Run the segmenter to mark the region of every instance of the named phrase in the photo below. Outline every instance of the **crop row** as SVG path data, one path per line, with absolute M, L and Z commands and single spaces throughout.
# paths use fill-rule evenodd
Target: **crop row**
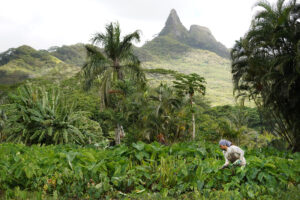
M 224 161 L 221 151 L 214 144 L 180 143 L 169 146 L 162 146 L 157 143 L 147 144 L 140 142 L 127 146 L 123 145 L 112 148 L 101 149 L 94 147 L 83 147 L 72 145 L 42 146 L 26 146 L 19 144 L 12 144 L 6 143 L 0 145 L 0 191 L 4 192 L 17 188 L 29 191 L 39 191 L 46 195 L 52 195 L 64 198 L 95 199 L 103 199 L 104 197 L 123 198 L 133 195 L 142 195 L 148 193 L 157 193 L 164 197 L 175 197 L 191 193 L 210 198 L 213 193 L 230 193 L 233 199 L 267 199 L 273 197 L 283 198 L 286 192 L 294 190 L 300 192 L 300 154 L 285 153 L 266 149 L 259 149 L 246 151 L 247 166 L 243 168 L 231 168 L 223 170 L 219 170 Z

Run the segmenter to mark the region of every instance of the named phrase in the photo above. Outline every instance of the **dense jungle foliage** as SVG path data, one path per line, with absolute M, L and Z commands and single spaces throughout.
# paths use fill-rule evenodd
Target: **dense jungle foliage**
M 237 41 L 232 51 L 232 70 L 234 86 L 238 96 L 254 100 L 257 106 L 261 108 L 266 108 L 268 117 L 275 120 L 275 132 L 283 137 L 295 151 L 300 151 L 300 72 L 300 7 L 299 3 L 295 0 L 288 2 L 282 0 L 278 0 L 273 7 L 269 2 L 261 1 L 257 5 L 264 9 L 254 17 L 251 27 L 244 37 Z

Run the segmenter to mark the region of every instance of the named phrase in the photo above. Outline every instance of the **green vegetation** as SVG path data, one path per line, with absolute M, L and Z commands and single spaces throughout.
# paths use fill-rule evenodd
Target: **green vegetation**
M 127 146 L 123 145 L 113 148 L 105 149 L 94 147 L 64 146 L 60 145 L 52 146 L 35 146 L 27 147 L 23 145 L 9 144 L 1 144 L 0 159 L 0 190 L 6 192 L 2 195 L 12 198 L 17 198 L 16 194 L 20 195 L 22 191 L 35 192 L 41 196 L 56 199 L 68 199 L 72 198 L 87 199 L 151 199 L 157 197 L 165 199 L 216 199 L 220 198 L 237 199 L 299 199 L 300 172 L 299 168 L 300 160 L 300 155 L 287 152 L 279 152 L 273 149 L 259 149 L 246 151 L 247 165 L 244 169 L 232 167 L 224 170 L 217 170 L 223 163 L 223 155 L 216 144 L 190 143 L 180 143 L 169 146 L 162 146 L 157 143 L 148 144 L 137 142 Z
M 297 92 L 299 84 L 299 37 L 299 5 L 293 1 L 288 5 L 279 0 L 275 8 L 264 2 L 257 3 L 265 9 L 258 13 L 245 37 L 238 41 L 232 51 L 232 70 L 238 102 L 233 100 L 229 60 L 207 50 L 200 49 L 188 44 L 203 45 L 202 38 L 222 48 L 205 27 L 193 26 L 189 32 L 181 23 L 175 11 L 172 11 L 160 35 L 140 48 L 133 47 L 132 41 L 139 41 L 140 36 L 138 30 L 122 37 L 119 23 L 111 23 L 106 26 L 104 33 L 96 33 L 92 39 L 92 44 L 57 47 L 38 51 L 26 46 L 8 50 L 0 55 L 0 85 L 0 106 L 0 199 L 237 199 L 300 199 L 300 159 L 299 149 L 299 96 Z M 231 166 L 227 169 L 219 170 L 224 161 L 223 154 L 216 143 L 225 138 L 245 150 L 246 167 Z M 254 99 L 257 107 L 245 107 L 245 97 Z
M 86 51 L 84 45 L 85 44 L 77 44 L 68 46 L 65 45 L 61 47 L 52 47 L 48 49 L 48 52 L 52 55 L 64 62 L 68 64 L 73 65 L 80 67 L 83 66 L 84 62 L 86 58 Z
M 179 41 L 167 36 L 161 36 L 156 38 L 155 38 L 151 41 L 146 43 L 141 49 L 136 49 L 136 53 L 140 58 L 143 61 L 151 61 L 153 60 L 158 61 L 161 59 L 169 59 L 167 60 L 177 59 L 181 57 L 185 53 L 192 49 L 192 48 L 180 42 Z M 138 53 L 141 51 L 143 53 Z
M 142 86 L 145 80 L 145 76 L 140 66 L 140 62 L 136 56 L 132 53 L 132 41 L 139 41 L 140 37 L 138 30 L 128 35 L 125 35 L 121 41 L 121 31 L 118 23 L 111 23 L 106 26 L 106 33 L 96 33 L 94 37 L 92 38 L 93 44 L 99 44 L 104 46 L 104 54 L 95 46 L 91 45 L 86 45 L 87 55 L 87 63 L 83 66 L 83 70 L 85 81 L 85 85 L 87 89 L 90 89 L 94 82 L 100 82 L 100 97 L 103 106 L 112 108 L 116 112 L 121 112 L 121 98 L 114 103 L 112 98 L 119 94 L 126 98 L 126 94 L 124 89 L 122 90 L 126 86 L 124 81 L 129 78 L 137 84 Z M 116 137 L 115 135 L 116 144 L 120 144 L 120 137 L 124 135 L 123 127 L 120 121 L 116 121 Z M 116 88 L 112 88 L 115 84 Z
M 102 132 L 98 123 L 89 119 L 89 114 L 85 112 L 74 111 L 72 104 L 67 106 L 66 102 L 59 91 L 55 88 L 45 90 L 45 88 L 34 88 L 30 86 L 25 86 L 18 89 L 17 95 L 10 95 L 10 104 L 6 105 L 6 110 L 8 119 L 6 123 L 6 128 L 2 140 L 6 141 L 23 142 L 26 144 L 60 144 L 69 143 L 69 142 L 78 144 L 95 143 L 101 141 Z
M 45 79 L 53 79 L 57 80 L 62 77 L 66 78 L 71 76 L 78 72 L 80 68 L 73 66 L 69 65 L 63 62 L 57 58 L 53 56 L 46 51 L 42 50 L 38 51 L 28 46 L 25 45 L 15 49 L 10 49 L 4 53 L 0 54 L 0 84 L 12 84 L 19 83 L 27 79 L 31 78 L 35 78 L 42 77 Z
M 4 111 L 0 109 L 0 141 L 2 141 L 3 137 L 3 133 L 2 133 L 5 127 L 6 123 L 7 117 Z
M 192 125 L 193 127 L 192 138 L 195 139 L 195 131 L 196 133 L 195 126 L 195 111 L 193 107 L 194 101 L 194 97 L 195 93 L 200 93 L 200 95 L 205 95 L 205 91 L 206 89 L 204 84 L 206 83 L 204 78 L 198 75 L 198 74 L 192 73 L 194 74 L 186 75 L 179 75 L 176 77 L 176 81 L 173 82 L 176 89 L 180 96 L 187 95 L 188 95 L 189 100 L 190 104 L 190 111 L 192 114 Z
M 154 57 L 154 59 L 150 61 L 144 61 L 141 66 L 147 70 L 161 69 L 175 71 L 179 73 L 186 74 L 196 73 L 204 77 L 207 83 L 206 92 L 206 96 L 213 106 L 224 105 L 234 105 L 235 101 L 233 95 L 232 76 L 230 72 L 230 61 L 226 59 L 222 58 L 218 56 L 214 53 L 204 50 L 196 49 L 189 49 L 187 52 L 179 54 L 176 53 L 170 53 L 170 56 L 167 55 L 168 51 L 173 52 L 171 48 L 165 48 L 169 50 L 167 51 L 163 51 L 159 59 Z M 158 73 L 157 74 L 151 73 L 147 73 L 147 77 L 151 83 L 151 85 L 159 85 L 161 81 L 171 84 L 173 80 L 175 80 L 173 76 L 163 76 Z M 155 52 L 155 49 L 149 48 L 146 52 Z M 147 53 L 150 55 L 155 55 L 151 53 Z M 144 47 L 141 49 L 145 50 Z
M 268 118 L 272 118 L 276 121 L 275 126 L 275 132 L 283 137 L 295 151 L 300 151 L 300 98 L 299 94 L 300 86 L 299 64 L 300 50 L 300 39 L 299 30 L 300 32 L 299 14 L 300 6 L 294 0 L 286 4 L 284 0 L 278 0 L 276 6 L 272 6 L 268 2 L 260 1 L 257 5 L 263 9 L 256 15 L 248 33 L 236 43 L 232 51 L 232 70 L 235 89 L 238 97 L 247 97 L 254 100 L 257 106 L 263 108 L 267 109 Z
M 173 70 L 170 70 L 158 68 L 156 69 L 144 69 L 145 72 L 149 74 L 155 74 L 170 75 L 174 75 L 178 74 L 178 72 Z
M 192 26 L 191 32 L 190 34 L 181 23 L 175 11 L 172 11 L 167 21 L 165 26 L 159 35 L 152 40 L 147 42 L 140 48 L 134 48 L 135 53 L 143 63 L 142 64 L 143 68 L 148 69 L 161 69 L 177 71 L 177 72 L 185 74 L 197 73 L 205 78 L 207 82 L 207 92 L 206 96 L 213 106 L 219 105 L 234 104 L 232 81 L 232 76 L 230 72 L 230 61 L 227 59 L 229 54 L 227 49 L 224 47 L 222 55 L 227 55 L 223 57 L 216 54 L 210 47 L 215 46 L 221 46 L 215 40 L 208 29 L 204 27 Z M 170 84 L 175 78 L 168 76 L 159 76 L 161 75 L 151 73 L 146 76 L 151 80 L 151 84 L 158 86 L 162 80 Z M 205 35 L 204 39 L 201 35 Z M 208 42 L 206 45 L 204 41 Z
M 206 96 L 213 105 L 219 105 L 234 104 L 232 92 L 232 84 L 230 70 L 230 61 L 217 55 L 210 51 L 193 47 L 170 35 L 161 35 L 148 42 L 140 48 L 132 47 L 134 53 L 142 62 L 141 66 L 145 69 L 161 69 L 177 71 L 186 74 L 196 73 L 204 77 L 208 83 Z M 74 45 L 57 47 L 50 47 L 47 51 L 43 50 L 38 51 L 27 46 L 23 46 L 16 49 L 11 49 L 0 55 L 2 61 L 0 65 L 0 84 L 13 84 L 25 80 L 32 78 L 40 78 L 55 81 L 68 78 L 77 73 L 86 60 L 86 50 L 83 43 Z M 162 80 L 170 83 L 175 79 L 172 77 L 158 75 L 160 74 L 147 73 L 147 78 L 151 79 L 151 84 L 158 86 Z M 0 93 L 5 92 L 4 87 L 0 85 Z

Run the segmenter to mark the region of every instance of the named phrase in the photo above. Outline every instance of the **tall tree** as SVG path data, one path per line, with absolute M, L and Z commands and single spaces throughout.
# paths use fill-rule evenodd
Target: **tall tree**
M 1 137 L 3 137 L 2 132 L 5 126 L 5 123 L 7 119 L 6 115 L 3 109 L 2 111 L 0 108 L 0 142 L 1 142 L 3 138 Z
M 204 83 L 205 85 L 205 79 L 199 75 L 194 73 L 187 75 L 179 75 L 176 77 L 176 81 L 173 81 L 174 85 L 175 88 L 178 89 L 179 94 L 182 95 L 188 95 L 189 97 L 192 115 L 192 125 L 193 127 L 192 138 L 195 139 L 195 115 L 195 111 L 193 107 L 194 102 L 193 98 L 195 93 L 197 92 L 201 94 L 201 95 L 205 95 L 205 91 L 206 89 Z
M 91 38 L 92 44 L 90 45 L 86 45 L 87 56 L 87 60 L 83 68 L 86 89 L 88 89 L 95 83 L 100 83 L 99 90 L 101 100 L 102 108 L 109 106 L 114 108 L 118 113 L 118 105 L 114 102 L 110 101 L 110 96 L 119 92 L 117 91 L 112 91 L 113 84 L 117 81 L 124 81 L 126 77 L 144 84 L 145 76 L 140 66 L 140 62 L 137 57 L 133 53 L 132 48 L 133 46 L 132 41 L 140 41 L 140 35 L 138 30 L 121 38 L 121 31 L 118 23 L 111 23 L 105 26 L 106 32 L 104 33 L 97 33 Z M 116 144 L 120 144 L 120 137 L 123 133 L 123 127 L 120 123 L 116 123 Z
M 277 127 L 277 133 L 283 137 L 292 146 L 295 151 L 300 151 L 300 58 L 300 46 L 299 5 L 295 0 L 288 2 L 282 0 L 278 0 L 274 7 L 266 1 L 259 1 L 256 5 L 263 9 L 256 14 L 249 30 L 244 37 L 237 41 L 231 52 L 232 62 L 232 72 L 235 91 L 238 91 L 237 96 L 246 96 L 254 100 L 257 105 L 268 109 L 270 115 L 275 119 Z
M 152 112 L 147 116 L 148 125 L 152 129 L 153 135 L 157 136 L 162 133 L 168 139 L 172 138 L 172 134 L 176 135 L 176 130 L 180 123 L 177 117 L 177 113 L 181 109 L 183 104 L 182 99 L 177 96 L 175 90 L 167 85 L 161 83 L 159 87 L 155 88 L 155 93 L 148 98 L 154 103 L 151 107 Z

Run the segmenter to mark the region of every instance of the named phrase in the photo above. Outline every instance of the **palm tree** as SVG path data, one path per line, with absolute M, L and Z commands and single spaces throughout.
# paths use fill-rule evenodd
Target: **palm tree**
M 287 3 L 283 0 L 278 0 L 274 7 L 266 1 L 259 1 L 256 5 L 263 9 L 257 13 L 247 34 L 236 43 L 231 53 L 232 61 L 232 68 L 234 87 L 238 92 L 237 96 L 247 96 L 255 100 L 256 104 L 268 108 L 269 112 L 274 118 L 278 127 L 277 133 L 282 135 L 291 145 L 300 151 L 300 98 L 299 94 L 300 86 L 300 69 L 299 65 L 300 61 L 300 54 L 299 41 L 300 37 L 299 30 L 299 4 L 294 0 Z
M 95 83 L 100 83 L 99 91 L 100 95 L 102 108 L 107 106 L 112 107 L 118 111 L 118 105 L 110 101 L 110 95 L 121 93 L 118 91 L 110 90 L 113 88 L 113 84 L 117 81 L 123 81 L 128 78 L 144 84 L 145 76 L 140 66 L 140 62 L 137 57 L 133 53 L 132 48 L 133 46 L 132 41 L 140 41 L 140 34 L 138 30 L 121 38 L 121 31 L 118 23 L 111 23 L 105 26 L 106 32 L 104 33 L 97 33 L 91 38 L 92 44 L 90 45 L 86 45 L 87 56 L 87 60 L 82 69 L 84 73 L 86 90 L 88 89 Z M 120 144 L 120 135 L 124 133 L 122 125 L 119 123 L 116 124 L 116 144 Z M 96 46 L 94 45 L 100 45 L 100 48 Z
M 153 106 L 151 110 L 152 111 L 147 117 L 148 123 L 152 130 L 155 134 L 157 137 L 160 133 L 168 137 L 170 137 L 171 132 L 175 133 L 175 127 L 179 125 L 177 118 L 176 112 L 182 107 L 182 99 L 181 99 L 177 97 L 173 88 L 161 83 L 159 87 L 155 89 L 155 94 L 150 96 L 149 99 L 155 104 L 151 105 Z
M 192 138 L 195 139 L 195 129 L 196 131 L 195 124 L 195 112 L 193 108 L 194 101 L 193 98 L 195 93 L 197 92 L 201 94 L 201 95 L 205 95 L 205 91 L 206 89 L 204 83 L 205 85 L 205 79 L 199 75 L 194 73 L 187 75 L 179 75 L 176 77 L 176 81 L 173 81 L 174 85 L 174 87 L 178 89 L 178 91 L 181 96 L 184 94 L 188 94 L 189 97 L 192 114 L 192 123 L 193 127 Z

